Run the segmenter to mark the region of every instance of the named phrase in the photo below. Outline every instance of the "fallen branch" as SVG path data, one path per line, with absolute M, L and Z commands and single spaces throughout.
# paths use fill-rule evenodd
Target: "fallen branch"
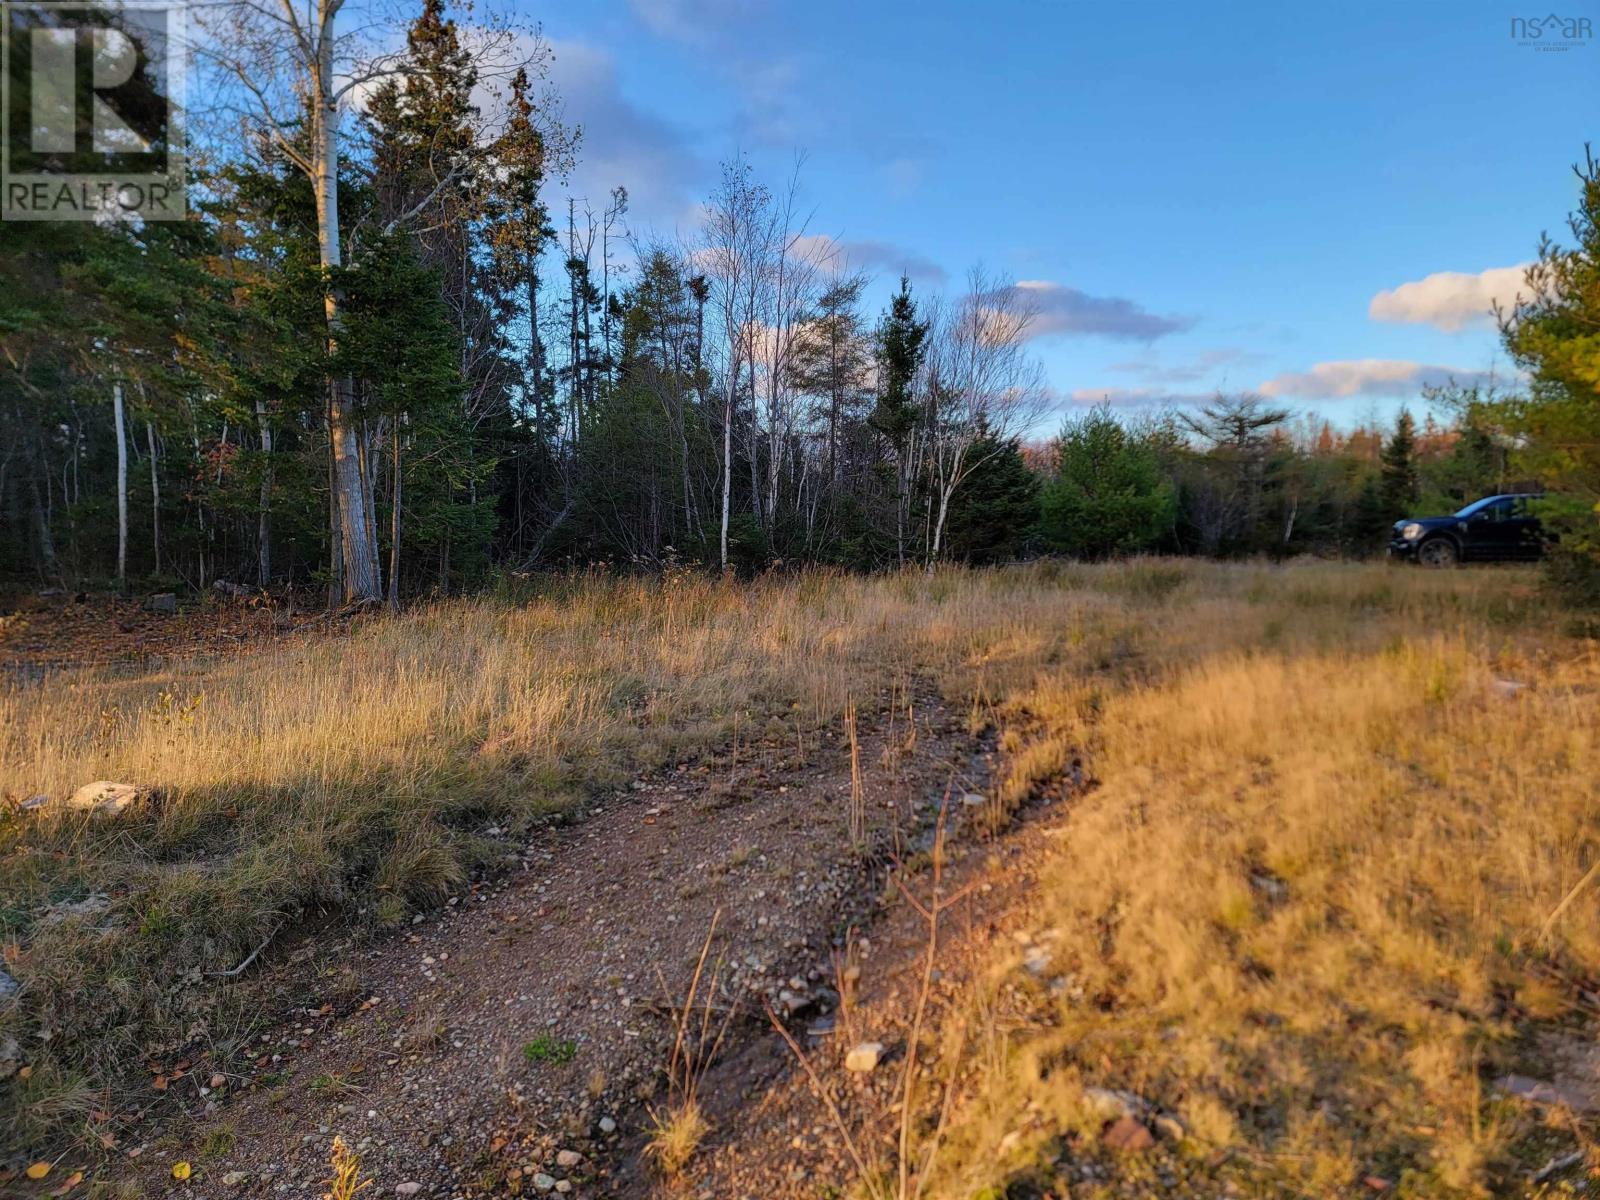
M 1597 860 L 1584 876 L 1578 881 L 1546 919 L 1539 934 L 1538 943 L 1543 944 L 1547 940 L 1556 922 L 1577 897 L 1584 888 L 1600 871 L 1600 859 Z
M 237 966 L 229 970 L 210 972 L 206 973 L 211 977 L 236 977 L 245 971 L 267 947 L 275 937 L 281 926 L 274 928 L 263 942 L 259 945 Z
M 1531 1176 L 1531 1182 L 1541 1183 L 1564 1170 L 1577 1165 L 1584 1160 L 1586 1156 L 1584 1150 L 1579 1150 L 1553 1160 Z

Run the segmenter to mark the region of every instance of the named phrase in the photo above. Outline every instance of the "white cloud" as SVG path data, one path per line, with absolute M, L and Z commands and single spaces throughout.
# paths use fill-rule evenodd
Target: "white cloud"
M 1155 314 L 1126 298 L 1094 296 L 1051 281 L 1023 280 L 1011 285 L 1011 289 L 1025 293 L 1021 298 L 1034 314 L 1028 329 L 1029 338 L 1053 335 L 1096 335 L 1116 339 L 1148 341 L 1192 327 L 1193 319 Z
M 1257 390 L 1269 397 L 1312 399 L 1343 399 L 1366 396 L 1399 396 L 1417 394 L 1424 386 L 1440 386 L 1452 380 L 1464 385 L 1488 383 L 1492 378 L 1491 373 L 1403 360 L 1362 359 L 1320 362 L 1306 371 L 1281 374 L 1262 383 Z
M 1457 332 L 1471 325 L 1489 324 L 1495 303 L 1508 306 L 1522 285 L 1528 263 L 1512 266 L 1488 269 L 1475 274 L 1448 271 L 1432 273 L 1420 280 L 1404 283 L 1393 289 L 1381 291 L 1369 303 L 1369 318 L 1378 321 L 1432 325 L 1447 332 Z

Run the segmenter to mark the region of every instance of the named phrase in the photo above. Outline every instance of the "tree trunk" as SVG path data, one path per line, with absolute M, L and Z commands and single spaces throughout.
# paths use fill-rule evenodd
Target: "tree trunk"
M 161 569 L 160 560 L 160 499 L 157 444 L 152 422 L 146 421 L 147 443 L 150 455 L 150 474 L 151 490 L 153 569 L 158 575 Z
M 124 390 L 123 384 L 119 381 L 113 384 L 113 405 L 115 432 L 117 443 L 117 499 L 118 521 L 118 550 L 116 578 L 119 592 L 126 590 L 126 572 L 128 529 L 128 469 Z
M 337 503 L 341 594 L 344 603 L 381 601 L 382 593 L 376 548 L 372 541 L 368 491 L 363 480 L 356 422 L 353 381 L 347 374 L 330 378 L 328 413 L 334 499 Z M 330 276 L 342 266 L 337 185 L 339 162 L 337 102 L 333 98 L 332 30 L 328 27 L 319 39 L 318 88 L 314 127 L 316 171 L 313 180 L 316 209 L 320 262 L 325 274 L 324 305 L 329 352 L 336 352 L 343 329 L 343 292 Z
M 272 458 L 273 445 L 271 428 L 264 401 L 258 398 L 256 402 L 256 408 L 263 458 L 263 468 L 258 499 L 258 584 L 264 588 L 270 585 L 271 577 L 270 532 L 270 508 L 274 466 Z
M 954 487 L 940 488 L 940 499 L 937 516 L 932 532 L 926 570 L 931 574 L 938 559 L 942 538 L 942 530 L 947 517 L 950 498 Z
M 391 612 L 398 612 L 399 606 L 398 596 L 400 551 L 402 524 L 402 473 L 401 469 L 402 439 L 400 435 L 400 424 L 397 420 L 393 438 L 393 463 L 391 527 L 391 545 L 389 562 L 388 605 Z
M 723 447 L 723 472 L 721 505 L 720 560 L 721 568 L 726 571 L 729 564 L 729 532 L 730 512 L 732 431 L 736 405 L 738 367 L 735 363 L 728 386 L 727 401 L 725 408 Z

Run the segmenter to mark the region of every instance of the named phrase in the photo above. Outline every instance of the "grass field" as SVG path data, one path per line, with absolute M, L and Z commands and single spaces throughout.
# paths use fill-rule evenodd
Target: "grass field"
M 1237 565 L 1152 561 L 860 578 L 818 573 L 757 581 L 553 579 L 361 626 L 344 639 L 272 644 L 244 657 L 129 676 L 99 670 L 59 674 L 0 693 L 0 795 L 65 794 L 90 779 L 123 779 L 156 791 L 140 812 L 112 821 L 8 813 L 0 830 L 0 938 L 22 994 L 0 1010 L 0 1038 L 15 1037 L 32 1074 L 0 1083 L 9 1140 L 78 1130 L 104 1088 L 147 1051 L 205 1036 L 228 992 L 207 974 L 233 967 L 285 923 L 324 910 L 353 922 L 398 923 L 502 852 L 490 829 L 523 830 L 638 772 L 759 734 L 815 748 L 852 699 L 922 676 L 1003 734 L 1010 805 L 1080 754 L 1099 786 L 1073 804 L 1042 905 L 1066 989 L 1039 998 L 1050 1019 L 1027 1033 L 994 1030 L 940 1160 L 941 1186 L 952 1197 L 1043 1178 L 1054 1143 L 1093 1120 L 1084 1087 L 1125 1087 L 1180 1114 L 1205 1154 L 1223 1150 L 1265 1190 L 1333 1191 L 1372 1173 L 1419 1194 L 1470 1194 L 1500 1186 L 1533 1136 L 1528 1117 L 1487 1086 L 1502 1064 L 1525 1059 L 1535 1030 L 1571 1023 L 1600 964 L 1600 907 L 1584 892 L 1550 919 L 1600 853 L 1600 661 L 1521 571 L 1428 572 L 1343 564 Z

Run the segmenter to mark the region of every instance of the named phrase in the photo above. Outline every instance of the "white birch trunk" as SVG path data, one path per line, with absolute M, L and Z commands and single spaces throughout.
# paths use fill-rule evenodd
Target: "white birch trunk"
M 117 487 L 118 533 L 117 583 L 119 591 L 125 590 L 128 534 L 128 466 L 124 393 L 124 385 L 120 381 L 113 384 L 113 400 L 114 420 L 117 443 Z

